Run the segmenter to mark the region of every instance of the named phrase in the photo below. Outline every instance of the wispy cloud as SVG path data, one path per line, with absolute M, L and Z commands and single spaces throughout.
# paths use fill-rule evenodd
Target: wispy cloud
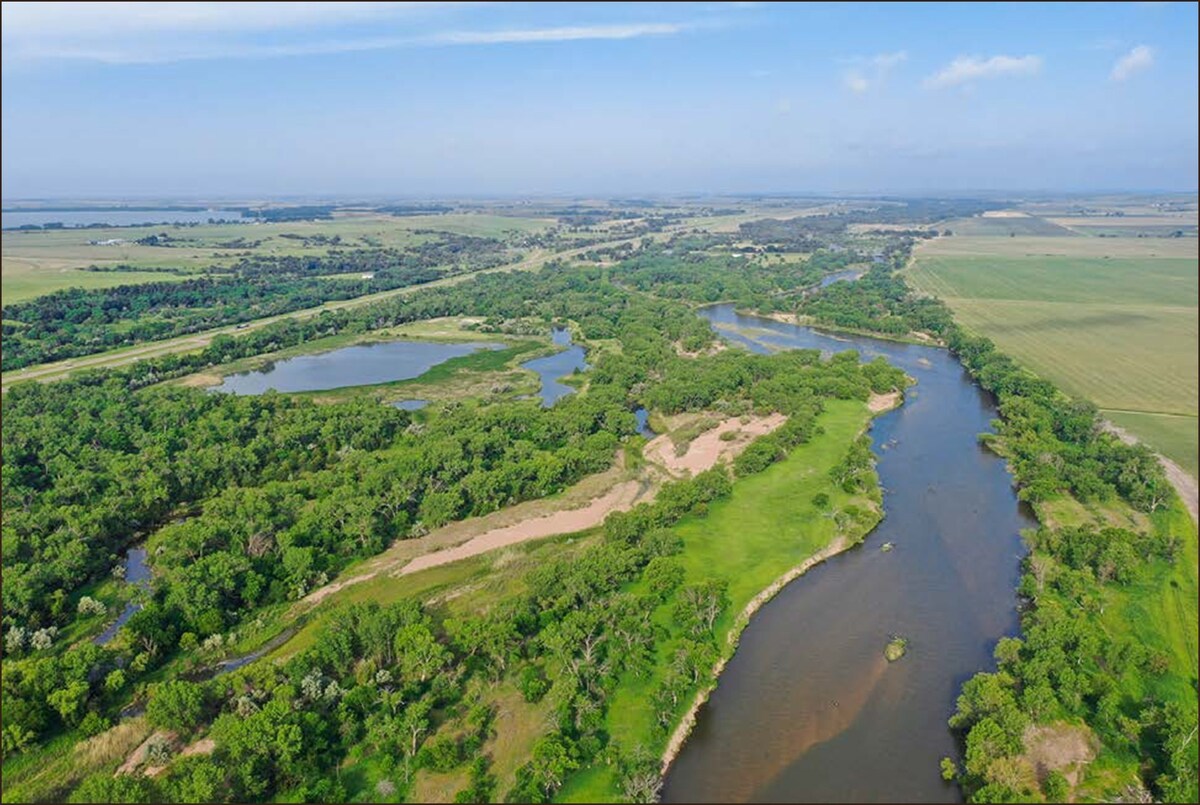
M 68 60 L 128 64 L 240 58 L 253 59 L 369 51 L 413 47 L 517 44 L 626 39 L 674 35 L 698 26 L 681 22 L 648 22 L 486 30 L 451 30 L 412 32 L 378 35 L 379 25 L 414 21 L 418 16 L 460 5 L 456 3 L 111 3 L 3 3 L 4 61 Z M 282 33 L 289 33 L 288 41 L 277 41 Z
M 873 88 L 883 84 L 892 70 L 907 59 L 907 52 L 902 51 L 877 54 L 871 57 L 858 57 L 849 61 L 859 66 L 852 67 L 843 73 L 843 83 L 846 88 L 855 93 L 862 94 Z
M 426 44 L 480 44 L 554 42 L 582 40 L 615 40 L 676 34 L 686 30 L 689 26 L 679 23 L 650 23 L 646 24 L 577 26 L 519 30 L 445 32 L 422 38 L 420 42 Z
M 1138 45 L 1117 60 L 1111 71 L 1110 78 L 1116 81 L 1124 81 L 1134 74 L 1152 66 L 1154 61 L 1154 50 L 1147 45 Z
M 1018 57 L 998 55 L 988 58 L 961 56 L 955 59 L 940 71 L 926 78 L 924 83 L 926 87 L 936 89 L 956 86 L 969 83 L 976 80 L 1010 76 L 1030 76 L 1039 73 L 1043 62 L 1041 57 L 1033 55 Z

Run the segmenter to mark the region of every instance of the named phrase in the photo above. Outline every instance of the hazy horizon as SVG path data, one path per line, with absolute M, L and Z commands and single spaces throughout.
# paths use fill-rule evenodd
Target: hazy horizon
M 2 199 L 460 198 L 784 195 L 925 195 L 1195 192 L 1197 168 L 1197 7 L 1183 2 L 1065 5 L 776 5 L 740 3 L 587 5 L 475 4 L 65 4 L 3 4 Z

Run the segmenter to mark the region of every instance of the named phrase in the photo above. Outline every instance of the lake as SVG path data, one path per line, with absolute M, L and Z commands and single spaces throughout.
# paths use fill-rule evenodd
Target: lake
M 44 225 L 48 223 L 63 223 L 65 228 L 77 228 L 100 224 L 111 226 L 130 226 L 142 224 L 205 223 L 210 219 L 230 221 L 248 221 L 253 219 L 243 218 L 241 211 L 221 209 L 192 211 L 155 209 L 143 210 L 114 209 L 60 211 L 42 210 L 0 211 L 0 228 L 12 229 L 27 225 Z

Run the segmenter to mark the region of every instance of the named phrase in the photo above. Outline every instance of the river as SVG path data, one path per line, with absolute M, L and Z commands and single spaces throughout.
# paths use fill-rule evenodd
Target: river
M 668 773 L 662 795 L 664 802 L 775 802 L 960 801 L 959 788 L 940 779 L 939 758 L 958 753 L 947 724 L 962 682 L 977 671 L 994 667 L 991 652 L 998 638 L 1018 631 L 1015 590 L 1023 548 L 1018 531 L 1037 525 L 1031 513 L 1018 502 L 1003 461 L 976 443 L 997 414 L 993 403 L 947 350 L 863 338 L 824 335 L 810 329 L 736 313 L 730 305 L 716 305 L 700 311 L 721 334 L 759 353 L 782 348 L 857 349 L 866 360 L 881 354 L 917 380 L 903 406 L 876 419 L 871 432 L 884 499 L 885 519 L 861 546 L 821 564 L 791 584 L 753 617 L 686 745 Z M 891 635 L 908 637 L 908 654 L 890 665 L 882 654 Z
M 554 345 L 565 346 L 564 350 L 548 356 L 534 359 L 521 364 L 522 368 L 531 370 L 538 374 L 541 383 L 539 392 L 543 407 L 551 407 L 562 397 L 572 393 L 576 390 L 571 386 L 558 382 L 560 378 L 567 376 L 578 370 L 582 371 L 588 368 L 585 359 L 585 350 L 578 345 L 574 345 L 569 330 L 563 327 L 553 327 L 551 334 Z

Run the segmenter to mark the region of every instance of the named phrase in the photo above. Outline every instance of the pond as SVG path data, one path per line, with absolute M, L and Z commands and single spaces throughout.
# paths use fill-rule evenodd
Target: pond
M 561 327 L 553 327 L 551 335 L 553 343 L 567 348 L 550 356 L 535 358 L 520 365 L 537 373 L 541 384 L 539 393 L 543 407 L 550 407 L 561 398 L 574 392 L 574 387 L 558 382 L 560 379 L 577 371 L 585 371 L 588 367 L 585 360 L 585 350 L 580 346 L 574 345 L 569 329 Z
M 416 378 L 435 366 L 453 358 L 464 356 L 480 350 L 501 350 L 506 345 L 496 342 L 445 343 L 404 340 L 346 347 L 319 354 L 303 355 L 279 361 L 262 370 L 229 375 L 218 385 L 211 387 L 210 391 L 254 395 L 272 389 L 282 392 L 295 392 L 325 390 L 351 386 L 370 385 Z
M 736 313 L 728 304 L 700 311 L 723 335 L 759 353 L 782 348 L 857 349 L 865 360 L 881 354 L 917 380 L 902 407 L 876 418 L 871 431 L 887 516 L 863 545 L 814 568 L 787 587 L 753 617 L 686 745 L 668 773 L 662 796 L 664 802 L 792 802 L 959 801 L 959 788 L 940 779 L 939 758 L 958 753 L 947 724 L 962 682 L 976 671 L 995 668 L 991 653 L 998 638 L 1018 631 L 1015 588 L 1024 549 L 1018 531 L 1037 525 L 1028 509 L 1019 503 L 1003 460 L 978 445 L 977 437 L 997 414 L 994 404 L 947 350 L 861 338 L 830 337 L 809 329 Z M 883 651 L 894 634 L 908 638 L 906 656 L 889 664 Z

